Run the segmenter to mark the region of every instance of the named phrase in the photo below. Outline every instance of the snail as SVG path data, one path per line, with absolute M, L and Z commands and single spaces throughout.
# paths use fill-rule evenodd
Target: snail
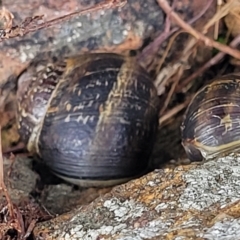
M 19 75 L 17 86 L 17 123 L 22 141 L 26 144 L 28 151 L 39 156 L 43 160 L 53 173 L 68 182 L 85 187 L 94 186 L 92 187 L 111 186 L 125 182 L 144 172 L 148 166 L 148 160 L 151 154 L 157 132 L 158 126 L 159 100 L 156 89 L 148 73 L 132 58 L 113 53 L 90 53 L 58 59 L 54 58 L 50 60 L 32 61 L 28 68 Z
M 195 95 L 189 105 L 185 113 L 181 127 L 182 140 L 182 144 L 188 157 L 192 161 L 210 160 L 214 158 L 223 156 L 240 151 L 240 74 L 236 73 L 237 74 L 230 74 L 214 79 L 209 83 L 200 89 Z

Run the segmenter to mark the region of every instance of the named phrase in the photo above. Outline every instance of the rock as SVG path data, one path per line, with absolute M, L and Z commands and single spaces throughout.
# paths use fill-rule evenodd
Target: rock
M 0 59 L 0 85 L 5 83 L 11 75 L 18 75 L 27 65 L 33 58 L 44 52 L 52 52 L 55 54 L 70 55 L 94 50 L 105 51 L 122 52 L 128 50 L 136 50 L 140 48 L 146 38 L 158 33 L 163 29 L 163 13 L 154 0 L 146 1 L 142 0 L 138 2 L 131 0 L 122 8 L 115 8 L 73 17 L 72 19 L 53 26 L 30 33 L 22 37 L 4 40 L 1 44 Z M 53 4 L 52 1 L 44 1 L 36 0 L 33 5 L 30 1 L 20 0 L 17 5 L 13 0 L 9 0 L 4 5 L 14 16 L 14 24 L 19 24 L 27 17 L 32 17 L 38 15 L 44 15 L 44 20 L 46 21 L 80 10 L 90 7 L 99 2 L 98 0 L 84 1 L 76 0 L 67 1 L 67 4 L 62 1 L 58 4 Z
M 138 179 L 134 180 L 122 185 L 117 186 L 104 196 L 97 199 L 87 206 L 80 207 L 66 214 L 60 216 L 50 221 L 38 224 L 34 231 L 35 239 L 70 239 L 75 240 L 79 239 L 86 240 L 111 239 L 115 240 L 147 239 L 151 240 L 156 239 L 240 239 L 240 201 L 240 158 L 230 156 L 213 161 L 185 166 L 180 166 L 172 169 L 168 168 L 152 172 Z
M 7 188 L 12 201 L 16 204 L 21 200 L 19 199 L 24 199 L 29 197 L 29 193 L 34 189 L 38 175 L 34 172 L 31 169 L 32 160 L 27 158 L 18 157 L 13 160 L 9 158 L 4 158 L 4 181 Z

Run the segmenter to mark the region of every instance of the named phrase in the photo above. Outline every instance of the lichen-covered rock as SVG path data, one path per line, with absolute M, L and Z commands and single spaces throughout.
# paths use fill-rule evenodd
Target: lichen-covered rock
M 113 188 L 111 192 L 97 199 L 89 205 L 77 209 L 48 222 L 42 223 L 36 227 L 34 232 L 37 239 L 75 239 L 90 240 L 107 239 L 126 240 L 137 239 L 141 240 L 150 239 L 172 239 L 176 240 L 183 239 L 240 239 L 240 180 L 240 157 L 227 157 L 197 165 L 181 166 L 171 169 L 157 170 L 143 177 Z

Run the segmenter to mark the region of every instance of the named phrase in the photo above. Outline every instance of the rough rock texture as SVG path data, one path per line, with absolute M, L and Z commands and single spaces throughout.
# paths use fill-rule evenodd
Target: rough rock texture
M 5 186 L 6 184 L 10 197 L 11 195 L 11 199 L 14 203 L 18 203 L 20 199 L 27 198 L 29 197 L 29 193 L 34 189 L 36 181 L 38 177 L 36 173 L 34 173 L 31 169 L 31 160 L 27 158 L 18 158 L 14 160 L 10 160 L 9 158 L 4 158 L 4 176 Z M 2 199 L 1 200 L 2 194 L 2 192 L 0 195 L 0 202 Z
M 227 157 L 218 160 L 196 165 L 180 166 L 173 169 L 169 169 L 157 170 L 141 178 L 113 188 L 111 192 L 95 200 L 90 205 L 79 208 L 48 222 L 41 223 L 35 229 L 35 235 L 37 239 L 78 239 L 89 240 L 112 239 L 124 240 L 167 239 L 181 240 L 186 239 L 240 239 L 240 181 L 240 158 L 234 157 Z
M 74 54 L 81 52 L 95 50 L 121 51 L 138 49 L 142 44 L 144 39 L 147 38 L 163 29 L 163 13 L 154 0 L 144 1 L 137 1 L 129 0 L 127 4 L 121 9 L 117 8 L 95 12 L 91 14 L 73 17 L 72 19 L 45 29 L 30 33 L 22 37 L 6 40 L 1 43 L 0 60 L 0 83 L 5 82 L 8 77 L 12 74 L 18 74 L 27 64 L 32 59 L 40 53 L 50 51 L 60 54 Z M 17 4 L 12 0 L 4 2 L 5 7 L 14 14 L 15 24 L 20 24 L 26 17 L 30 17 L 38 15 L 44 15 L 44 20 L 49 20 L 92 6 L 100 1 L 95 0 L 87 1 L 76 0 L 66 1 L 59 1 L 59 3 L 54 3 L 54 1 L 42 1 L 38 0 L 31 4 L 31 1 L 19 0 Z

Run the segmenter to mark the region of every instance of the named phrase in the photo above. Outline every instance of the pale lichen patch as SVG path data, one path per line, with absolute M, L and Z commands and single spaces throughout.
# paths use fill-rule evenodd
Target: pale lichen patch
M 115 219 L 115 220 L 119 222 L 121 221 L 125 221 L 129 218 L 134 219 L 132 218 L 140 217 L 146 209 L 143 205 L 139 204 L 132 200 L 127 200 L 123 202 L 116 198 L 114 198 L 104 202 L 103 206 L 107 208 L 110 211 L 114 213 Z
M 227 156 L 229 157 L 221 158 L 215 161 L 211 161 L 207 162 L 202 165 L 198 166 L 196 169 L 190 170 L 183 175 L 183 178 L 187 185 L 184 191 L 179 200 L 180 206 L 185 210 L 193 208 L 199 210 L 203 210 L 217 203 L 221 205 L 225 205 L 233 202 L 240 199 L 240 157 L 232 156 Z
M 214 239 L 221 240 L 227 240 L 240 239 L 240 219 L 227 219 L 220 222 L 215 223 L 213 226 L 207 229 L 205 229 L 205 233 L 204 234 L 200 234 L 199 237 L 210 240 L 216 240 Z
M 164 222 L 161 220 L 155 220 L 148 223 L 143 227 L 136 229 L 127 229 L 123 230 L 121 234 L 116 238 L 114 239 L 123 240 L 140 240 L 151 239 L 157 237 L 162 237 L 164 233 L 166 233 L 169 228 L 172 224 L 172 221 Z M 162 239 L 164 238 L 160 238 L 158 239 Z

